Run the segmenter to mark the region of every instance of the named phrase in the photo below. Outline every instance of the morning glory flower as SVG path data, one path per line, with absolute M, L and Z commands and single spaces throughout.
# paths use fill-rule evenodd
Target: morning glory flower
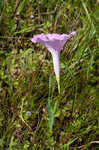
M 44 33 L 40 34 L 34 35 L 31 41 L 34 43 L 38 43 L 36 42 L 40 43 L 45 46 L 52 55 L 53 61 L 54 70 L 56 77 L 56 78 L 58 85 L 58 90 L 60 94 L 60 53 L 62 49 L 66 43 L 71 37 L 75 35 L 75 32 L 73 32 L 69 34 L 55 34 L 57 33 L 49 34 L 42 34 Z

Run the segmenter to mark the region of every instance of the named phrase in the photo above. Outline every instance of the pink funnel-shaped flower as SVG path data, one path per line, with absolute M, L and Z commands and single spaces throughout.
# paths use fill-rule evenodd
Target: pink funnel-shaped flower
M 53 58 L 54 71 L 55 71 L 57 82 L 59 82 L 60 68 L 60 52 L 64 46 L 65 43 L 74 35 L 75 35 L 75 32 L 73 32 L 67 35 L 68 34 L 54 34 L 56 33 L 50 34 L 45 34 L 41 33 L 43 34 L 34 35 L 32 39 L 32 42 L 36 43 L 38 42 L 45 46 L 51 53 Z
M 60 62 L 59 64 L 60 58 L 59 60 L 60 55 L 60 51 L 61 51 L 65 43 L 74 35 L 75 35 L 75 32 L 72 32 L 72 33 L 68 35 L 66 34 L 60 34 L 62 35 L 58 34 L 46 34 L 46 35 L 42 33 L 43 34 L 34 35 L 32 39 L 32 42 L 36 43 L 38 42 L 45 46 L 51 53 L 53 58 L 54 69 L 56 76 L 60 74 L 60 64 L 59 66 Z

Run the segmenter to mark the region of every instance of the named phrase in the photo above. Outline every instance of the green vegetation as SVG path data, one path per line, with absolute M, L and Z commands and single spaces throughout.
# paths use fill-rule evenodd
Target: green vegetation
M 23 0 L 0 0 L 0 150 L 80 150 L 99 150 L 99 35 L 99 0 Z M 34 34 L 45 33 L 69 33 L 76 30 L 76 35 L 68 42 L 61 53 L 61 92 L 59 96 L 54 73 L 51 54 L 47 50 L 47 49 L 39 44 L 34 45 L 31 41 L 31 39 Z

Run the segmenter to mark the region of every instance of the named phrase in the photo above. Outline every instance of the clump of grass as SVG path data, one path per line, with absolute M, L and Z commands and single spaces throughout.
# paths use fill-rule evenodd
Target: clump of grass
M 24 150 L 29 149 L 29 150 L 44 149 L 68 149 L 72 150 L 77 149 L 98 149 L 99 143 L 99 91 L 99 65 L 99 51 L 98 53 L 99 45 L 99 40 L 98 35 L 99 31 L 98 24 L 98 1 L 91 2 L 91 0 L 87 1 L 62 1 L 62 0 L 50 2 L 42 1 L 34 1 L 36 2 L 28 1 L 9 1 L 1 0 L 0 3 L 0 66 L 0 137 L 0 149 L 6 149 L 15 150 L 20 149 Z M 34 46 L 30 40 L 33 34 L 42 33 L 49 33 L 53 32 L 60 33 L 68 33 L 74 30 L 77 32 L 76 37 L 69 42 L 61 53 L 61 94 L 57 95 L 57 85 L 55 80 L 53 71 L 52 60 L 46 49 L 39 45 Z M 48 86 L 49 78 L 50 74 L 52 77 L 50 97 L 51 108 L 58 101 L 59 103 L 56 108 L 56 112 L 54 115 L 54 121 L 51 127 L 51 135 L 49 132 L 49 114 L 48 110 L 49 84 Z

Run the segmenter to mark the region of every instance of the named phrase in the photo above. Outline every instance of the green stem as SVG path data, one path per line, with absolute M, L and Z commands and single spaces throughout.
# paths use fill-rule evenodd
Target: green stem
M 58 91 L 60 95 L 60 76 L 56 76 L 56 78 L 58 86 Z

